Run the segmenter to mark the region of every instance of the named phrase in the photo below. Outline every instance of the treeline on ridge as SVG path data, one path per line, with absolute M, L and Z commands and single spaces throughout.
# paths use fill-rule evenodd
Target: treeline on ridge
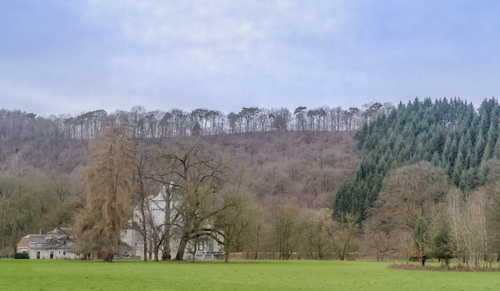
M 110 113 L 103 110 L 96 110 L 83 113 L 77 116 L 71 116 L 70 114 L 43 116 L 18 110 L 0 109 L 0 172 L 14 169 L 16 173 L 28 166 L 35 168 L 70 173 L 77 167 L 85 163 L 88 141 L 101 135 L 106 127 L 121 124 L 126 124 L 132 127 L 131 138 L 144 140 L 149 139 L 194 136 L 212 137 L 227 134 L 235 134 L 261 132 L 355 132 L 363 123 L 373 121 L 379 114 L 388 114 L 395 106 L 391 103 L 369 102 L 360 108 L 354 107 L 344 110 L 340 106 L 334 107 L 325 106 L 316 108 L 299 107 L 292 111 L 286 108 L 272 108 L 244 107 L 238 112 L 224 113 L 220 111 L 201 108 L 190 111 L 176 109 L 151 111 L 142 106 L 134 106 L 130 111 L 120 110 Z
M 333 107 L 325 106 L 316 108 L 298 107 L 293 112 L 287 108 L 274 108 L 244 107 L 238 112 L 231 112 L 227 114 L 218 110 L 200 108 L 190 111 L 185 111 L 180 109 L 160 110 L 148 111 L 144 106 L 134 106 L 130 111 L 118 110 L 110 114 L 104 110 L 96 110 L 83 113 L 75 117 L 68 114 L 45 117 L 41 117 L 34 113 L 28 113 L 18 110 L 0 109 L 0 139 L 21 138 L 31 134 L 36 134 L 46 138 L 79 139 L 89 139 L 97 137 L 102 134 L 105 127 L 120 124 L 127 124 L 133 126 L 132 138 L 154 138 L 184 136 L 217 135 L 224 133 L 260 132 L 275 131 L 356 131 L 363 123 L 372 121 L 380 114 L 387 114 L 395 107 L 390 101 L 383 104 L 370 102 L 360 108 L 352 107 L 345 111 L 341 106 Z

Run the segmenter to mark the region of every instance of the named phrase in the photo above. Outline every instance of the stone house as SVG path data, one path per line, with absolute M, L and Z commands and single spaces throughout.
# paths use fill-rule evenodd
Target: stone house
M 30 259 L 78 259 L 82 255 L 71 252 L 71 248 L 73 244 L 69 239 L 67 232 L 64 232 L 70 229 L 55 229 L 44 235 L 41 230 L 39 234 L 29 234 L 21 239 L 17 246 L 17 252 L 20 253 L 24 252 L 29 254 Z

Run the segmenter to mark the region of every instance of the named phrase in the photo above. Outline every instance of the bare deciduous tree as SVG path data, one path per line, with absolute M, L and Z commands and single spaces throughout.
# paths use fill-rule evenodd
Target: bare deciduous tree
M 351 214 L 347 214 L 343 217 L 341 217 L 338 228 L 336 231 L 336 233 L 333 245 L 334 250 L 337 254 L 340 260 L 346 260 L 349 255 L 354 252 L 358 250 L 359 246 L 356 236 L 360 230 L 359 217 L 355 215 Z
M 189 241 L 195 241 L 201 237 L 210 235 L 213 231 L 213 227 L 210 227 L 211 220 L 215 215 L 229 206 L 220 203 L 220 191 L 224 187 L 229 169 L 229 161 L 226 156 L 207 152 L 201 142 L 197 141 L 192 142 L 186 141 L 173 143 L 162 156 L 168 166 L 169 171 L 164 173 L 165 176 L 172 177 L 172 187 L 178 191 L 180 197 L 177 202 L 172 205 L 180 219 L 175 224 L 181 233 L 180 241 L 176 256 L 176 260 L 183 260 L 185 250 Z
M 398 251 L 404 255 L 408 255 L 409 243 L 408 239 L 414 231 L 415 223 L 419 217 L 423 216 L 429 223 L 430 228 L 444 216 L 445 200 L 449 191 L 459 191 L 450 182 L 443 169 L 433 166 L 427 162 L 419 162 L 419 163 L 390 171 L 384 180 L 381 193 L 373 208 L 369 209 L 365 227 L 368 237 L 369 247 L 377 252 L 377 258 Z
M 300 216 L 299 208 L 294 205 L 280 205 L 274 211 L 272 218 L 273 228 L 275 243 L 278 254 L 278 259 L 283 260 L 287 260 L 291 258 L 293 252 L 297 250 L 302 239 L 300 234 L 304 227 L 305 226 L 304 221 Z
M 250 202 L 248 195 L 238 186 L 230 186 L 222 191 L 222 210 L 217 212 L 214 216 L 213 220 L 214 230 L 212 236 L 220 245 L 225 254 L 225 262 L 228 262 L 230 253 L 243 250 L 249 239 L 249 233 L 253 220 L 253 216 L 257 209 Z
M 317 211 L 311 211 L 307 219 L 305 233 L 303 249 L 305 250 L 308 259 L 325 259 L 328 254 L 333 250 L 333 245 L 335 238 L 335 232 L 337 225 L 332 219 L 332 210 L 324 208 Z

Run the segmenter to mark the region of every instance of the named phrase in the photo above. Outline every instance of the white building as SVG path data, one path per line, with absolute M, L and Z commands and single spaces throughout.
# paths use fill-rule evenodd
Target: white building
M 38 234 L 30 234 L 22 238 L 17 245 L 17 252 L 19 253 L 24 252 L 29 254 L 30 259 L 78 259 L 82 255 L 71 252 L 71 248 L 74 244 L 68 240 L 68 235 L 63 231 L 69 229 L 55 229 L 45 234 L 40 233 Z
M 164 229 L 166 212 L 165 210 L 166 204 L 164 196 L 166 194 L 164 189 L 155 197 L 149 197 L 148 202 L 147 222 L 148 244 L 148 250 L 152 250 L 150 244 L 155 243 L 154 238 L 162 234 Z M 224 255 L 219 244 L 212 238 L 207 236 L 200 239 L 197 243 L 197 247 L 195 259 L 200 260 L 223 259 Z M 127 254 L 133 257 L 144 259 L 144 241 L 140 232 L 132 228 L 122 232 L 122 241 L 132 248 Z M 172 228 L 170 246 L 172 259 L 176 256 L 180 240 L 179 234 L 175 232 L 175 228 Z M 135 206 L 133 218 L 129 222 L 130 225 L 135 225 L 140 227 L 142 224 L 142 217 L 140 207 Z M 185 250 L 184 259 L 192 259 L 193 244 L 188 243 Z M 172 210 L 171 217 L 175 217 L 175 208 L 171 206 L 175 205 L 177 197 L 173 197 L 170 205 Z M 158 257 L 161 258 L 162 249 L 160 246 Z

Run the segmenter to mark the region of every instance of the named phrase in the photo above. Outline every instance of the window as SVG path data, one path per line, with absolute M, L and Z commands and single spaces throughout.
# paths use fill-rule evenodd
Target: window
M 66 255 L 66 251 L 63 251 L 63 255 L 65 256 Z

